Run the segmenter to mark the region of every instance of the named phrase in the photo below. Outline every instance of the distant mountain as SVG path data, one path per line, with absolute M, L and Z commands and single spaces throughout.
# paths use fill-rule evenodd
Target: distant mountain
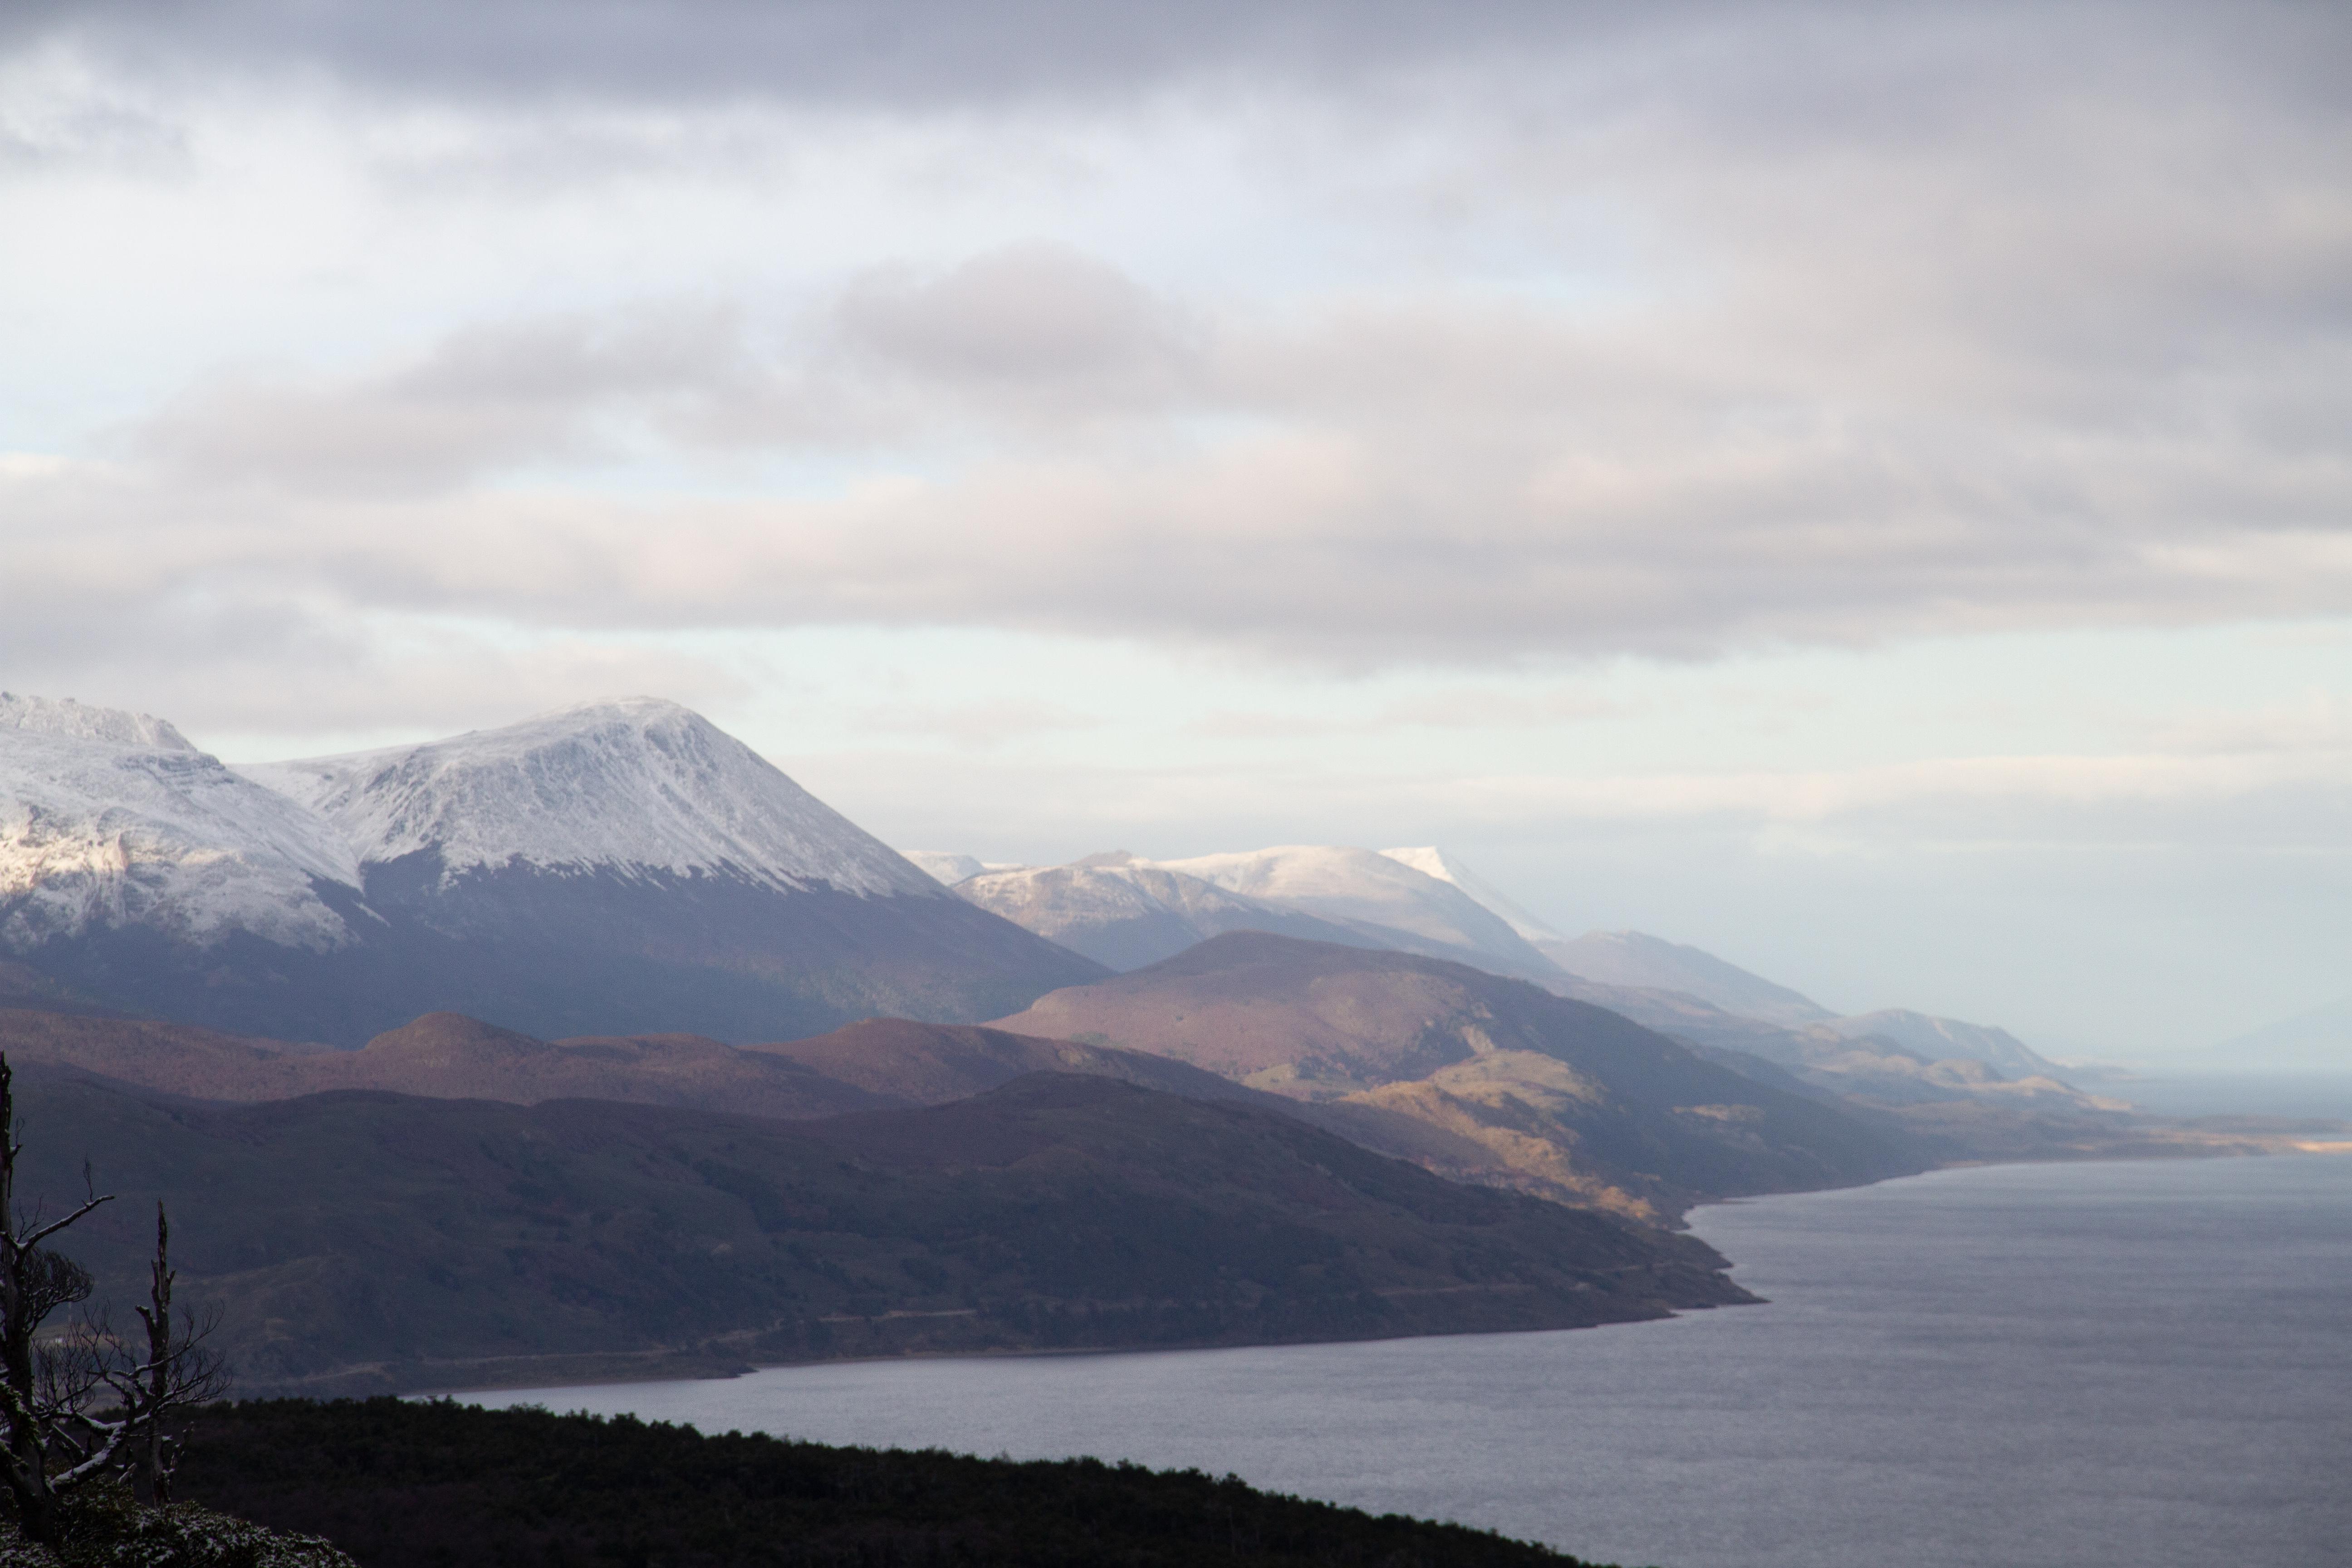
M 1459 889 L 1487 910 L 1504 919 L 1521 937 L 1541 949 L 1543 942 L 1560 940 L 1560 933 L 1507 897 L 1452 854 L 1436 846 L 1385 849 L 1380 853 L 1387 858 Z
M 1846 1039 L 1874 1039 L 1892 1043 L 1931 1061 L 1963 1059 L 1981 1062 L 2011 1079 L 2040 1078 L 2063 1079 L 2064 1069 L 2026 1047 L 2007 1030 L 1932 1016 L 1904 1009 L 1889 1009 L 1828 1021 L 1827 1027 Z
M 1587 1325 L 1748 1300 L 1702 1244 L 1510 1194 L 1457 1186 L 1278 1114 L 1163 1094 L 1105 1079 L 1037 1073 L 953 1105 L 786 1122 L 667 1107 L 568 1100 L 531 1107 L 347 1091 L 248 1106 L 215 1106 L 30 1064 L 17 1083 L 28 1133 L 17 1192 L 30 1201 L 82 1192 L 84 1156 L 118 1201 L 75 1229 L 73 1253 L 118 1300 L 144 1290 L 142 1216 L 168 1202 L 183 1298 L 224 1310 L 222 1340 L 244 1392 L 348 1393 L 723 1370 L 744 1363 L 932 1351 L 1272 1342 Z
M 1220 887 L 1212 881 L 1116 851 L 1087 857 L 1066 866 L 983 871 L 954 885 L 956 895 L 1118 972 L 1134 969 L 1173 956 L 1206 938 L 1234 930 L 1263 930 L 1306 939 L 1367 946 L 1388 946 L 1412 940 L 1403 934 L 1339 923 Z
M 904 850 L 899 853 L 909 862 L 944 886 L 951 886 L 979 873 L 985 868 L 984 864 L 974 857 L 960 853 L 925 850 Z
M 1458 886 L 1391 857 L 1367 849 L 1338 846 L 1284 846 L 1260 850 L 1211 855 L 1154 863 L 1261 901 L 1318 917 L 1396 949 L 1475 963 L 1492 972 L 1538 979 L 1557 976 L 1558 969 L 1499 915 Z
M 1049 994 L 1000 1026 L 1171 1057 L 1257 1088 L 1345 1111 L 1374 1111 L 1447 1136 L 1453 1152 L 1414 1156 L 1452 1176 L 1500 1183 L 1647 1219 L 1664 1217 L 1704 1197 L 1857 1182 L 1924 1168 L 1901 1132 L 1734 1072 L 1618 1015 L 1465 965 L 1429 958 L 1235 931 L 1141 971 Z
M 2238 1072 L 2328 1073 L 2352 1071 L 2352 995 L 2306 1014 L 2277 1022 L 2232 1038 L 2207 1054 L 2212 1070 Z
M 951 886 L 985 872 L 1023 869 L 1022 865 L 1013 862 L 989 862 L 963 853 L 927 850 L 902 850 L 902 857 L 944 886 Z
M 1903 1108 L 1968 1100 L 2039 1116 L 2105 1113 L 2116 1103 L 2080 1092 L 2004 1033 L 1916 1015 L 1881 1015 L 1792 1027 L 1724 1010 L 1686 992 L 1618 986 L 1575 979 L 1555 987 L 1568 995 L 1609 1008 L 1672 1037 L 1706 1048 L 1763 1061 L 1794 1075 L 1809 1085 L 1879 1108 Z M 2015 1068 L 2040 1062 L 2040 1068 L 2014 1077 L 1967 1053 L 1978 1049 L 2000 1054 Z M 1872 1030 L 1870 1017 L 1918 1019 L 1913 1027 L 1895 1026 L 1911 1044 Z M 1849 1023 L 1859 1026 L 1852 1036 L 1840 1031 Z
M 1596 931 L 1564 939 L 1440 848 L 1426 847 L 1383 852 L 1454 885 L 1507 921 L 1568 976 L 1538 980 L 1561 994 L 1614 1009 L 1659 1030 L 1716 1047 L 1749 1052 L 1846 1091 L 1910 1100 L 2004 1094 L 2026 1080 L 2058 1080 L 2063 1070 L 2003 1030 L 1896 1009 L 1842 1018 L 1806 995 L 1755 975 L 1700 949 L 1635 931 Z M 1970 1070 L 1970 1064 L 1981 1064 L 1990 1074 Z
M 1510 925 L 1453 882 L 1399 858 L 1434 851 L 1377 852 L 1347 847 L 1292 846 L 1154 862 L 1118 851 L 1089 856 L 1064 867 L 990 868 L 954 883 L 958 895 L 1118 971 L 1134 969 L 1174 955 L 1198 942 L 1232 930 L 1265 931 L 1307 940 L 1461 959 L 1498 973 L 1556 979 L 1559 972 Z
M 1763 979 L 1699 949 L 1633 931 L 1593 931 L 1574 939 L 1553 939 L 1538 943 L 1546 955 L 1571 973 L 1602 984 L 1685 993 L 1728 1012 L 1792 1027 L 1830 1021 L 1837 1015 L 1799 993 Z
M 235 1032 L 356 1045 L 423 1012 L 451 1008 L 539 1037 L 684 1030 L 732 1039 L 790 1037 L 882 1011 L 954 1020 L 987 1016 L 1101 969 L 959 899 L 703 719 L 674 704 L 641 699 L 579 708 L 425 745 L 229 771 L 158 721 L 15 699 L 0 729 L 0 949 L 79 997 Z

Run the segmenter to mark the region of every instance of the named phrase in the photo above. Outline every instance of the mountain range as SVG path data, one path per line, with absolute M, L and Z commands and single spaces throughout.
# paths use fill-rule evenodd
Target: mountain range
M 2352 994 L 2317 1009 L 2261 1027 L 2228 1040 L 2207 1054 L 2210 1070 L 2249 1073 L 2340 1071 L 2346 1062 L 2352 1059 Z
M 2007 1033 L 1899 1010 L 1847 1017 L 1696 949 L 1629 931 L 1564 938 L 1443 849 L 1302 845 L 1154 862 L 1118 851 L 1045 868 L 893 851 L 695 713 L 651 698 L 588 705 L 422 745 L 230 768 L 152 716 L 0 694 L 0 1048 L 20 1070 L 45 1190 L 63 1193 L 87 1155 L 129 1197 L 172 1203 L 189 1292 L 228 1311 L 247 1387 L 413 1388 L 897 1352 L 1223 1342 L 1577 1325 L 1744 1300 L 1714 1255 L 1669 1232 L 1695 1202 L 1869 1181 L 1955 1159 L 2145 1152 L 2131 1131 Z M 143 1246 L 127 1204 L 75 1233 L 108 1283 L 135 1285 Z
M 1441 847 L 1289 847 L 1157 861 L 1113 851 L 1053 868 L 984 864 L 971 856 L 932 852 L 919 859 L 959 896 L 1121 973 L 1165 961 L 1212 937 L 1240 930 L 1456 961 L 1615 1011 L 1685 1043 L 1765 1058 L 1817 1087 L 1895 1106 L 1965 1100 L 2094 1110 L 2108 1106 L 2064 1083 L 2063 1070 L 2005 1031 L 1895 1008 L 1847 1016 L 1695 947 L 1633 931 L 1595 931 L 1567 939 Z
M 1770 1081 L 1773 1069 L 1744 1074 L 1609 1011 L 1454 962 L 1235 931 L 1139 971 L 1048 994 L 998 1026 L 1171 1058 L 1327 1110 L 1381 1119 L 1354 1131 L 1359 1140 L 1463 1179 L 1506 1185 L 1653 1222 L 1674 1218 L 1700 1197 L 1860 1183 L 1922 1170 L 1930 1161 L 1903 1131 Z
M 962 900 L 696 713 L 650 698 L 592 705 L 422 745 L 232 770 L 152 717 L 7 695 L 0 698 L 0 952 L 15 961 L 16 1000 L 81 1002 L 252 1035 L 353 1046 L 428 1010 L 456 1009 L 535 1035 L 686 1030 L 724 1038 L 789 1038 L 875 1014 L 975 1020 L 1104 972 L 1093 963 Z

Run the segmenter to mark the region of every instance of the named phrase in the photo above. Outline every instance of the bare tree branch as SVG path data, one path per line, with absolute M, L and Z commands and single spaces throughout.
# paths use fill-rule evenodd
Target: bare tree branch
M 154 1501 L 168 1501 L 176 1452 L 167 1424 L 180 1411 L 220 1397 L 226 1382 L 222 1361 L 207 1343 L 217 1321 L 174 1307 L 167 1215 L 159 1202 L 148 1303 L 136 1308 L 144 1345 L 133 1347 L 114 1332 L 104 1312 L 86 1313 L 65 1335 L 39 1341 L 39 1327 L 58 1310 L 89 1300 L 95 1287 L 88 1271 L 44 1244 L 114 1197 L 98 1193 L 88 1161 L 84 1162 L 85 1200 L 52 1222 L 17 1203 L 17 1163 L 22 1152 L 10 1067 L 0 1052 L 0 1478 L 24 1534 L 36 1542 L 56 1542 L 62 1528 L 61 1500 L 92 1479 L 121 1473 Z

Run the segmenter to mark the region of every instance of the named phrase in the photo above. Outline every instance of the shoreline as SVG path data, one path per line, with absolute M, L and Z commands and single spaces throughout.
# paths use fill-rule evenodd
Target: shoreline
M 1553 1328 L 1474 1330 L 1446 1333 L 1390 1334 L 1294 1340 L 924 1351 L 755 1361 L 699 1349 L 669 1349 L 491 1358 L 443 1364 L 513 1367 L 513 1374 L 404 1386 L 394 1396 L 408 1401 L 526 1391 L 731 1381 L 760 1373 L 812 1367 L 946 1362 L 990 1362 L 1193 1353 L 1205 1351 L 1260 1349 L 1570 1332 L 1671 1321 L 1719 1310 L 1710 1305 L 1682 1308 L 1657 1318 Z M 1689 1216 L 1708 1208 L 1742 1208 L 1767 1202 L 1861 1192 L 1953 1173 L 2037 1167 L 2082 1167 L 2249 1158 L 2352 1156 L 2352 1140 L 2326 1142 L 2317 1148 L 2282 1140 L 2262 1148 L 2191 1146 L 2158 1152 L 1950 1163 L 1925 1172 L 1851 1185 L 1737 1195 L 1692 1205 L 1681 1228 L 1692 1230 Z M 341 1397 L 276 1387 L 257 1397 Z M 709 1342 L 755 1339 L 761 1331 L 740 1331 Z M 572 1368 L 572 1375 L 546 1375 L 551 1363 Z M 341 1379 L 374 1369 L 361 1367 L 338 1371 Z M 1769 1305 L 1768 1300 L 1727 1305 Z

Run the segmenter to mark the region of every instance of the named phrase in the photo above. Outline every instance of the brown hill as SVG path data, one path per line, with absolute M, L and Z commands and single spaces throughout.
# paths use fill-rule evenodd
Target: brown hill
M 1000 1026 L 1161 1055 L 1341 1113 L 1385 1112 L 1387 1135 L 1367 1126 L 1362 1140 L 1452 1173 L 1659 1219 L 1705 1197 L 1850 1184 L 1921 1170 L 1930 1162 L 1900 1133 L 1737 1073 L 1616 1014 L 1447 961 L 1234 931 L 1141 971 L 1050 994 Z M 1470 1166 L 1391 1142 L 1401 1122 L 1478 1152 Z
M 750 1054 L 790 1062 L 874 1096 L 878 1103 L 934 1106 L 986 1091 L 1029 1072 L 1070 1072 L 1109 1078 L 1192 1098 L 1233 1100 L 1268 1099 L 1216 1074 L 1165 1057 L 1066 1040 L 1024 1036 L 986 1026 L 929 1024 L 898 1018 L 876 1018 L 804 1040 L 745 1047 Z
M 16 1060 L 66 1064 L 117 1080 L 197 1099 L 236 1101 L 277 1100 L 334 1089 L 375 1089 L 440 1099 L 482 1099 L 525 1104 L 572 1097 L 725 1110 L 791 1120 L 911 1101 L 868 1092 L 778 1056 L 751 1053 L 696 1036 L 677 1035 L 543 1041 L 455 1014 L 429 1014 L 353 1051 L 241 1038 L 180 1025 L 0 1011 L 0 1046 Z
M 277 1098 L 304 1090 L 289 1087 L 295 1061 L 331 1052 L 331 1047 L 234 1036 L 194 1026 L 99 1015 L 69 1015 L 42 1009 L 0 1008 L 0 1048 L 16 1062 L 37 1061 L 70 1066 L 128 1083 L 198 1099 L 245 1100 Z
M 118 1302 L 141 1292 L 154 1202 L 168 1202 L 184 1297 L 223 1310 L 224 1339 L 246 1393 L 459 1387 L 914 1351 L 1270 1342 L 1578 1326 L 1748 1300 L 1701 1243 L 1501 1192 L 1459 1186 L 1251 1105 L 1192 1100 L 1098 1078 L 1039 1073 L 950 1105 L 792 1122 L 614 1101 L 558 1100 L 533 1107 L 346 1091 L 247 1106 L 206 1105 L 42 1065 L 18 1067 L 27 1152 L 17 1190 L 30 1203 L 80 1194 L 87 1156 L 103 1190 L 121 1194 L 61 1242 Z

